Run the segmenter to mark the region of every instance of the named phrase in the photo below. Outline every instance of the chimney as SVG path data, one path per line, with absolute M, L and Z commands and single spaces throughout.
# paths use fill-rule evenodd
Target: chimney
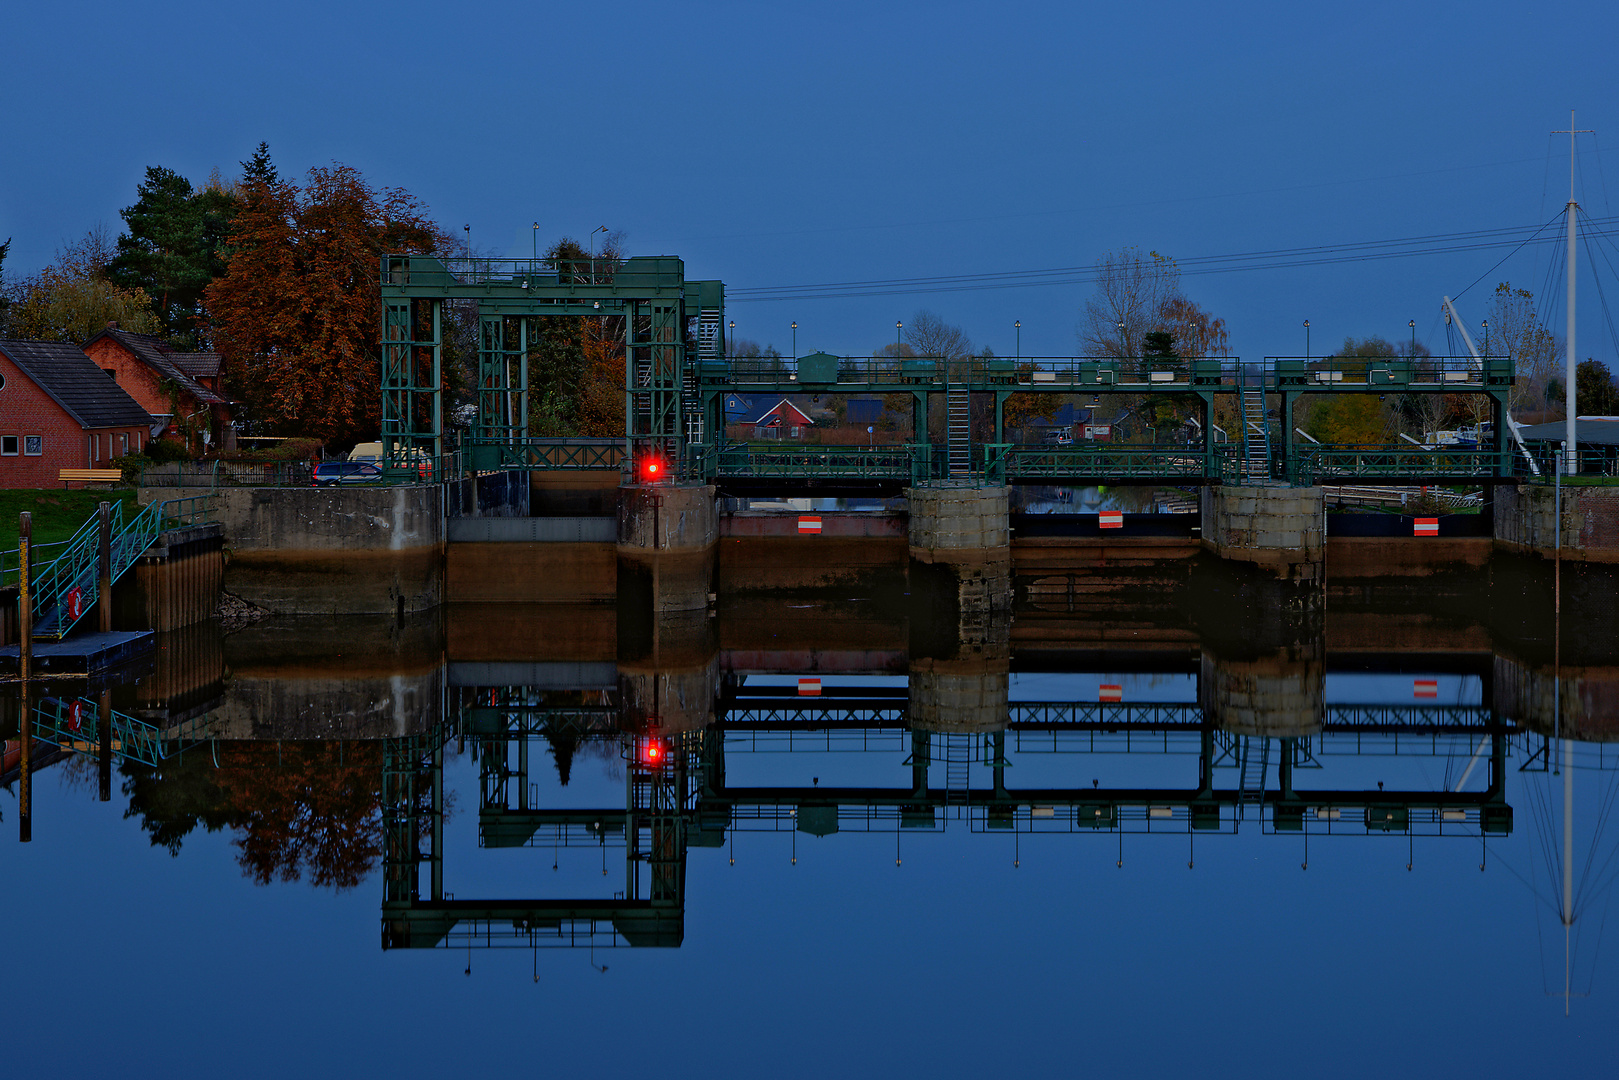
M 107 329 L 114 330 L 118 329 L 118 324 L 116 320 L 109 320 L 107 324 Z

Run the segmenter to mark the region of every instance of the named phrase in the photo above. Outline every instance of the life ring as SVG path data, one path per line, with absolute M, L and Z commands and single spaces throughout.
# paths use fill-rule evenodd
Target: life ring
M 73 620 L 79 619 L 82 614 L 82 591 L 77 587 L 73 587 L 66 593 L 65 600 L 66 607 L 69 618 Z
M 68 729 L 73 732 L 78 732 L 81 726 L 82 718 L 82 701 L 75 700 L 70 703 L 66 716 Z

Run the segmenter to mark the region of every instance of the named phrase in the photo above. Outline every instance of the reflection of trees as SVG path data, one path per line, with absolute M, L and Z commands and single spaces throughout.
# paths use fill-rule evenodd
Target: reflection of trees
M 153 843 L 177 855 L 182 842 L 199 824 L 211 831 L 234 829 L 239 866 L 258 883 L 300 881 L 306 873 L 312 885 L 345 889 L 359 884 L 376 865 L 381 851 L 381 746 L 374 743 L 218 743 L 216 767 L 214 755 L 198 749 L 155 767 L 126 765 L 124 789 L 130 800 L 126 816 L 139 816 Z

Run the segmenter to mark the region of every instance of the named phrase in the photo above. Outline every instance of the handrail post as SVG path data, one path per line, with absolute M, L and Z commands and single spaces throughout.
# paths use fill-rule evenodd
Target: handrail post
M 32 610 L 31 555 L 31 513 L 23 510 L 19 515 L 19 587 L 18 610 L 19 640 L 19 676 L 25 688 L 31 676 L 33 615 Z M 23 736 L 26 744 L 27 734 L 25 727 Z
M 112 631 L 112 558 L 111 554 L 112 522 L 110 502 L 102 501 L 99 506 L 98 588 L 97 606 L 98 616 L 98 629 L 104 634 Z

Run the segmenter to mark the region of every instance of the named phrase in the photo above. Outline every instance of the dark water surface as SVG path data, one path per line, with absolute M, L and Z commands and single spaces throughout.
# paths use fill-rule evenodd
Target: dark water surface
M 1016 1076 L 1090 1073 L 1113 1076 L 1613 1075 L 1619 1019 L 1610 882 L 1619 871 L 1619 667 L 1610 578 L 1571 576 L 1561 633 L 1551 617 L 1550 576 L 1524 567 L 1472 583 L 1333 593 L 1314 607 L 1285 592 L 1153 582 L 1097 591 L 1023 587 L 1011 616 L 975 617 L 896 581 L 865 596 L 725 596 L 714 611 L 658 618 L 624 607 L 453 606 L 404 626 L 378 620 L 274 620 L 224 635 L 215 625 L 163 636 L 153 665 L 107 690 L 115 721 L 109 802 L 99 800 L 100 686 L 49 684 L 34 691 L 32 842 L 19 844 L 18 694 L 6 688 L 6 793 L 0 793 L 0 908 L 6 923 L 4 1075 Z

